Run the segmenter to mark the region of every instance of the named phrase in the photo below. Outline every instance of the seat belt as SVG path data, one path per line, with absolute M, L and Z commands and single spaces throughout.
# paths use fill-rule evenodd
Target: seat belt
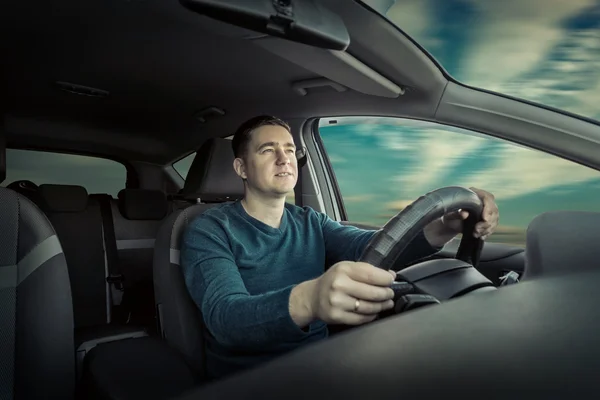
M 111 204 L 112 196 L 105 194 L 91 195 L 97 198 L 100 204 L 107 260 L 108 274 L 106 281 L 114 286 L 117 290 L 122 292 L 124 289 L 124 278 L 120 270 L 113 219 Z
M 298 175 L 296 185 L 294 189 L 295 201 L 296 205 L 303 206 L 302 195 L 303 189 L 302 185 L 303 169 L 307 162 L 307 153 L 306 148 L 302 148 L 297 150 L 296 154 L 298 166 Z

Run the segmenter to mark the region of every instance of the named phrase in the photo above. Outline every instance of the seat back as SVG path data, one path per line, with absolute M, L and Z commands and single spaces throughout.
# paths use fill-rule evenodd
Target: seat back
M 0 399 L 24 399 L 45 398 L 70 399 L 74 398 L 75 367 L 73 313 L 70 284 L 66 261 L 60 242 L 50 222 L 37 206 L 24 196 L 8 189 L 0 187 Z M 0 183 L 5 179 L 4 148 L 0 142 Z
M 85 188 L 81 186 L 69 185 L 54 185 L 44 184 L 39 186 L 40 207 L 48 217 L 55 228 L 63 246 L 69 269 L 69 273 L 73 295 L 73 304 L 76 329 L 103 325 L 109 322 L 110 299 L 107 293 L 107 284 L 105 278 L 106 271 L 102 225 L 100 206 L 97 200 L 90 199 Z
M 233 169 L 233 153 L 230 140 L 222 139 L 210 139 L 199 150 L 190 170 L 192 179 L 186 182 L 186 193 L 191 198 L 197 197 L 201 200 L 208 198 L 216 202 L 208 204 L 195 204 L 183 209 L 174 211 L 164 222 L 159 230 L 156 240 L 154 258 L 154 282 L 159 331 L 168 344 L 181 352 L 189 364 L 200 376 L 204 376 L 204 322 L 199 308 L 193 300 L 187 288 L 180 265 L 180 251 L 181 239 L 186 228 L 196 217 L 219 202 L 242 198 L 244 189 L 242 182 Z
M 596 244 L 596 239 L 593 233 L 597 231 L 600 224 L 600 213 L 581 211 L 552 211 L 540 214 L 532 220 L 528 227 L 526 236 L 525 269 L 522 279 L 531 279 L 552 274 L 558 274 L 597 268 L 600 258 L 600 249 Z
M 120 303 L 127 316 L 129 323 L 138 324 L 150 331 L 154 331 L 156 327 L 153 276 L 153 265 L 154 249 L 157 233 L 163 221 L 168 214 L 168 206 L 166 194 L 160 190 L 137 189 L 122 189 L 118 195 L 118 201 L 114 201 L 112 205 L 112 212 L 120 270 L 125 278 L 125 291 Z

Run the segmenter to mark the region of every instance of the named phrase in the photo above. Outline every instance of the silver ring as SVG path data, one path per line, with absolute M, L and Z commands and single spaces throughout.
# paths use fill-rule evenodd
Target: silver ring
M 355 312 L 359 310 L 358 309 L 360 306 L 360 301 L 358 298 L 355 302 L 354 310 Z

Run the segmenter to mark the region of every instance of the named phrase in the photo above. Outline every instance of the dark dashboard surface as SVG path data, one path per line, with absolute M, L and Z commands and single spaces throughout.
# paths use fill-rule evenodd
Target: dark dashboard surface
M 484 398 L 568 398 L 597 395 L 597 373 L 600 369 L 600 269 L 521 282 L 492 292 L 473 294 L 438 305 L 397 316 L 349 331 L 295 352 L 250 371 L 225 379 L 186 395 L 182 399 L 309 399 L 322 398 L 356 399 L 443 398 L 473 397 Z

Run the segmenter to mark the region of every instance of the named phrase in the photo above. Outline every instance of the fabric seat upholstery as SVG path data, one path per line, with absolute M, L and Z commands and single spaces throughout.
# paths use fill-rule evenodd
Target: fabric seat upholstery
M 204 376 L 204 343 L 203 336 L 204 324 L 199 310 L 189 294 L 179 265 L 179 253 L 182 235 L 189 223 L 206 210 L 218 203 L 199 203 L 174 212 L 166 219 L 159 230 L 156 241 L 153 266 L 154 270 L 154 281 L 157 312 L 161 334 L 168 344 L 181 352 L 191 366 L 199 376 Z M 229 140 L 217 138 L 208 140 L 198 151 L 189 173 L 184 192 L 189 197 L 220 202 L 242 198 L 244 189 L 243 183 L 233 169 L 233 151 Z
M 85 188 L 81 186 L 71 185 L 41 184 L 39 188 L 40 207 L 54 226 L 63 246 L 68 265 L 73 295 L 75 329 L 87 328 L 106 324 L 108 319 L 106 292 L 104 251 L 102 231 L 102 222 L 99 205 L 90 199 Z
M 525 270 L 522 279 L 531 279 L 552 274 L 558 274 L 597 268 L 600 258 L 600 249 L 595 243 L 596 238 L 593 233 L 598 231 L 600 224 L 600 213 L 583 211 L 552 211 L 543 213 L 534 218 L 527 228 L 525 259 Z
M 112 211 L 120 271 L 125 276 L 125 291 L 120 303 L 122 313 L 130 323 L 142 325 L 149 332 L 154 332 L 156 328 L 154 292 L 152 273 L 152 269 L 155 241 L 158 230 L 163 220 L 167 216 L 169 208 L 166 195 L 163 191 L 144 189 L 122 189 L 118 195 L 118 201 L 113 202 L 113 207 Z
M 44 398 L 73 399 L 75 380 L 74 329 L 71 289 L 65 256 L 54 229 L 48 219 L 36 205 L 24 196 L 10 189 L 0 187 L 0 399 L 27 399 Z M 0 142 L 0 183 L 5 179 L 4 145 Z

